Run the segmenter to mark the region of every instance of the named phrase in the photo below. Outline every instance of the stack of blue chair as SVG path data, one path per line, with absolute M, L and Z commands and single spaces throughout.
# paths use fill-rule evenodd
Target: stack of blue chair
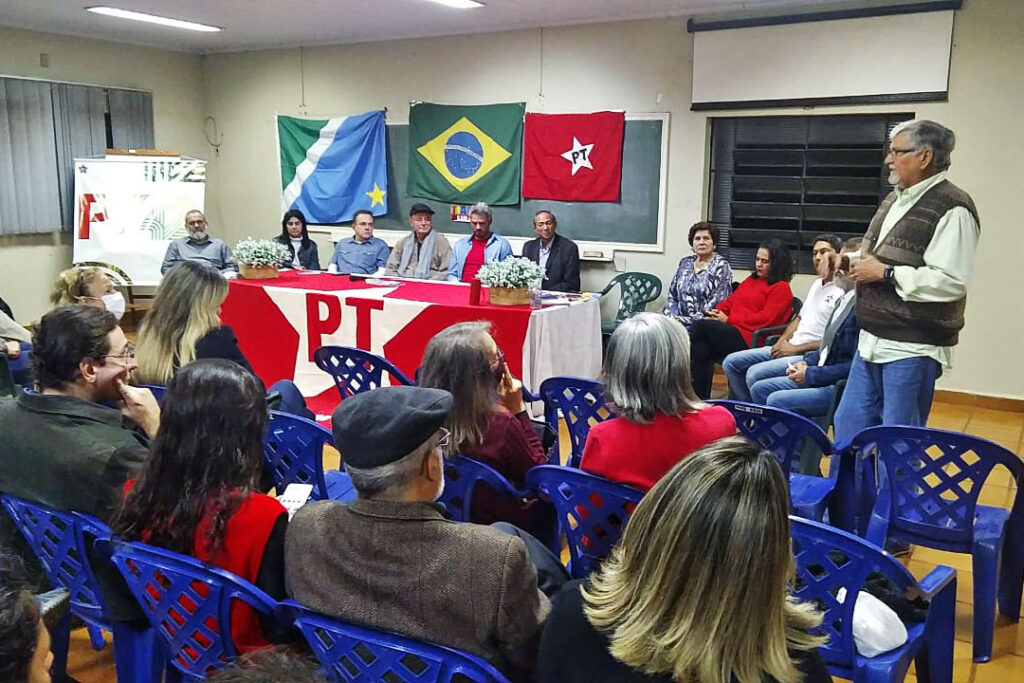
M 984 662 L 990 660 L 996 607 L 1013 622 L 1019 620 L 1024 572 L 1024 464 L 1016 455 L 994 443 L 971 435 L 920 427 L 880 427 L 868 428 L 855 435 L 843 451 L 856 464 L 860 533 L 879 547 L 890 540 L 972 555 L 974 588 L 973 603 L 974 619 L 973 652 L 975 661 Z M 1011 509 L 981 505 L 977 501 L 986 480 L 996 466 L 1006 467 L 1016 482 L 1017 494 Z

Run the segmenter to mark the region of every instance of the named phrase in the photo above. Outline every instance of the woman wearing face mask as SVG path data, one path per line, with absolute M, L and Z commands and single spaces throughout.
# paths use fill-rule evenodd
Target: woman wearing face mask
M 291 256 L 286 265 L 293 268 L 300 269 L 321 270 L 317 245 L 308 236 L 306 219 L 303 213 L 295 208 L 285 212 L 282 222 L 282 233 L 273 239 L 288 248 Z
M 85 267 L 83 268 L 71 268 L 60 273 L 51 292 L 50 301 L 53 307 L 71 304 L 81 304 L 105 309 L 115 315 L 120 320 L 125 311 L 125 301 L 123 295 L 116 290 L 110 278 L 97 267 Z
M 467 322 L 452 325 L 439 333 L 427 344 L 420 373 L 420 386 L 445 389 L 454 396 L 454 404 L 446 427 L 451 433 L 450 454 L 460 454 L 486 463 L 506 477 L 514 486 L 523 487 L 527 470 L 547 462 L 546 454 L 529 418 L 522 396 L 522 385 L 509 371 L 501 351 L 490 334 L 490 324 L 485 322 Z M 510 501 L 482 485 L 474 493 L 472 522 L 488 524 L 498 521 L 508 522 L 537 535 L 544 534 L 546 521 L 536 500 Z

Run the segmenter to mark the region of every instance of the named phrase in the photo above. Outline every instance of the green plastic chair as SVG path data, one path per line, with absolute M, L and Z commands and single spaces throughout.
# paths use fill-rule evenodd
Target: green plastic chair
M 616 275 L 599 294 L 603 297 L 617 285 L 621 287 L 619 306 L 614 321 L 602 323 L 602 334 L 611 334 L 621 322 L 641 312 L 645 311 L 648 304 L 654 301 L 660 296 L 662 289 L 662 281 L 656 276 L 651 274 L 639 272 L 624 272 Z

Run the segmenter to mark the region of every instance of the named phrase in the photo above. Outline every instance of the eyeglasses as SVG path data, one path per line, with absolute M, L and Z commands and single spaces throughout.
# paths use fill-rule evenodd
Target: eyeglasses
M 894 159 L 899 157 L 899 155 L 909 153 L 915 153 L 919 151 L 918 149 L 914 148 L 901 149 L 893 148 L 888 149 L 888 155 L 892 155 Z
M 445 448 L 449 446 L 451 433 L 447 428 L 441 427 L 439 430 L 442 434 L 441 438 L 436 445 L 437 448 Z
M 503 369 L 506 361 L 505 357 L 502 351 L 499 346 L 497 349 L 496 359 L 492 366 L 493 370 Z
M 135 345 L 129 342 L 126 345 L 121 353 L 117 354 L 107 354 L 101 357 L 106 358 L 118 358 L 126 362 L 130 361 L 135 359 Z

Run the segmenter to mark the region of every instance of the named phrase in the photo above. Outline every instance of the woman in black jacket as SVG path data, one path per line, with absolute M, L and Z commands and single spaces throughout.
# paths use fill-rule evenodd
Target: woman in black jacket
M 308 235 L 306 218 L 300 210 L 292 209 L 284 214 L 282 221 L 282 233 L 273 239 L 289 249 L 290 257 L 284 266 L 301 269 L 321 270 L 317 245 Z

